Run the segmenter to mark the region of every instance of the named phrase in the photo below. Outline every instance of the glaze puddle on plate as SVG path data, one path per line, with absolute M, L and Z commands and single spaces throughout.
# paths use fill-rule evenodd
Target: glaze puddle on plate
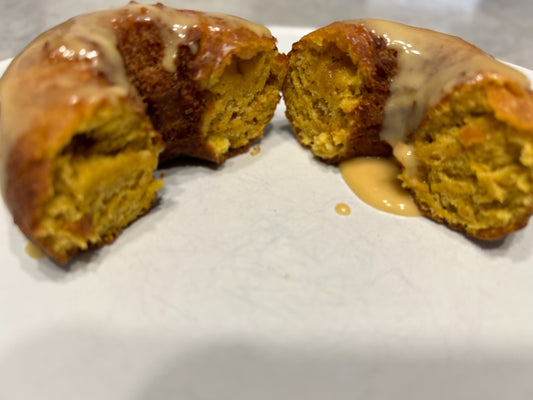
M 41 250 L 40 248 L 39 248 L 31 242 L 28 242 L 25 248 L 25 251 L 27 255 L 31 258 L 36 259 L 41 259 L 45 257 L 45 255 Z
M 420 212 L 414 203 L 409 193 L 401 187 L 400 181 L 397 177 L 399 170 L 393 158 L 383 158 L 361 157 L 348 160 L 341 163 L 339 167 L 344 180 L 356 195 L 363 201 L 374 208 L 390 213 L 409 217 L 420 216 Z
M 351 214 L 351 209 L 348 204 L 343 203 L 339 203 L 335 206 L 335 210 L 339 215 L 346 216 Z

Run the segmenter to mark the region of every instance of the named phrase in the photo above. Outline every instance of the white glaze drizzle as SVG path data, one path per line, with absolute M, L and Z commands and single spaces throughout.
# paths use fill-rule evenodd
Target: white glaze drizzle
M 511 79 L 526 87 L 530 85 L 526 76 L 505 64 L 498 61 L 471 44 L 457 37 L 421 28 L 414 27 L 395 22 L 375 19 L 348 21 L 355 23 L 361 23 L 386 42 L 388 47 L 396 50 L 398 55 L 398 72 L 391 83 L 391 94 L 386 103 L 383 128 L 381 132 L 381 138 L 393 146 L 399 141 L 404 140 L 407 134 L 415 130 L 420 123 L 428 108 L 436 104 L 447 93 L 460 83 L 484 78 L 490 75 L 496 79 Z

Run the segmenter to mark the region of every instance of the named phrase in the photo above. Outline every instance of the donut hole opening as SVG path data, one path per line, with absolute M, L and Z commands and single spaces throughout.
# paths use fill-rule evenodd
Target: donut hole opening
M 221 161 L 229 155 L 248 149 L 251 143 L 255 140 L 262 137 L 264 128 L 272 117 L 280 97 L 279 88 L 284 77 L 280 64 L 276 62 L 276 51 L 261 52 L 250 58 L 241 58 L 234 55 L 230 62 L 223 71 L 218 79 L 212 79 L 209 85 L 206 89 L 212 97 L 212 104 L 204 120 L 204 129 L 207 144 L 213 149 L 217 162 Z
M 424 212 L 460 230 L 465 230 L 468 235 L 484 239 L 496 239 L 525 225 L 533 207 L 533 131 L 518 128 L 497 117 L 494 108 L 487 95 L 490 88 L 480 85 L 466 86 L 454 92 L 448 100 L 435 109 L 417 133 L 413 144 L 417 163 L 417 173 L 404 173 L 400 176 L 406 186 L 415 194 L 415 199 Z
M 162 181 L 154 179 L 153 173 L 157 166 L 159 153 L 161 149 L 160 141 L 149 123 L 129 108 L 119 106 L 100 109 L 82 122 L 77 132 L 59 154 L 54 157 L 52 169 L 52 193 L 39 219 L 36 238 L 54 253 L 54 258 L 61 262 L 82 250 L 113 241 L 122 229 L 150 209 L 156 199 L 156 191 L 162 187 Z

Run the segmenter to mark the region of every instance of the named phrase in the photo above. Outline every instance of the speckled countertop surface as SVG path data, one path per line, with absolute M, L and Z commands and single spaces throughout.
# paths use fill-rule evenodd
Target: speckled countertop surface
M 306 0 L 260 0 L 247 1 L 239 0 L 165 0 L 165 4 L 176 7 L 221 12 L 232 14 L 266 25 L 305 26 L 322 26 L 337 20 L 368 17 L 390 19 L 441 31 L 459 36 L 473 43 L 496 57 L 528 68 L 533 69 L 533 53 L 529 50 L 533 41 L 533 25 L 530 21 L 533 9 L 533 3 L 529 0 L 384 0 Z M 0 0 L 2 11 L 0 15 L 0 59 L 12 58 L 34 37 L 41 32 L 75 15 L 98 9 L 124 5 L 127 0 L 80 0 L 75 2 L 67 0 Z

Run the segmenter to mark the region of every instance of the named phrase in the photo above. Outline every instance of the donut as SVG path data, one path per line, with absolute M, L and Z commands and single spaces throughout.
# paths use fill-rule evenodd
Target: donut
M 180 157 L 192 157 L 217 164 L 247 150 L 252 142 L 260 138 L 280 99 L 280 91 L 287 67 L 286 57 L 278 52 L 275 39 L 267 28 L 233 16 L 170 8 L 160 4 L 148 5 L 131 2 L 124 7 L 77 16 L 40 35 L 13 60 L 0 81 L 0 182 L 2 194 L 15 222 L 28 238 L 59 264 L 64 264 L 81 251 L 112 242 L 125 227 L 150 210 L 157 200 L 163 181 L 153 173 L 161 163 Z
M 299 142 L 310 150 L 318 159 L 334 164 L 356 157 L 394 157 L 401 168 L 399 175 L 403 187 L 409 191 L 422 214 L 471 237 L 486 240 L 497 240 L 525 226 L 533 210 L 533 97 L 527 77 L 460 38 L 383 19 L 338 21 L 309 33 L 294 44 L 289 54 L 289 70 L 282 90 L 288 119 Z

